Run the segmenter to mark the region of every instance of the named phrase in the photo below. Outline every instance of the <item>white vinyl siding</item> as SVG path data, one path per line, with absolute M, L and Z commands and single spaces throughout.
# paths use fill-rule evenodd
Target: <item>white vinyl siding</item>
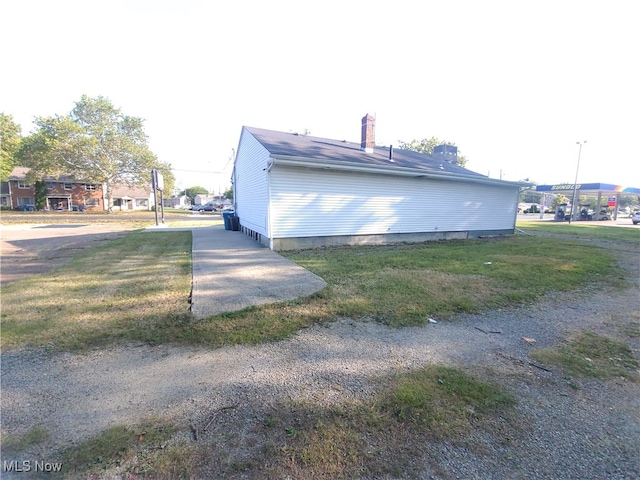
M 235 164 L 234 190 L 236 206 L 236 213 L 240 220 L 242 226 L 270 238 L 268 226 L 268 199 L 267 168 L 269 157 L 268 151 L 248 132 L 243 131 L 238 148 L 238 157 L 243 160 Z
M 315 169 L 280 166 L 276 165 L 270 172 L 271 238 L 284 238 L 345 235 L 363 235 L 401 233 L 471 231 L 514 229 L 517 200 L 517 187 L 503 188 L 458 181 L 451 181 Z

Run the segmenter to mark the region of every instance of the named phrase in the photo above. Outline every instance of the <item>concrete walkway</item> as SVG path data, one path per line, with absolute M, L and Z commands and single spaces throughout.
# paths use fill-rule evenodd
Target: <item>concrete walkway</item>
M 319 277 L 240 232 L 225 230 L 223 226 L 192 227 L 192 250 L 193 276 L 191 310 L 195 317 L 199 319 L 224 312 L 237 310 L 251 306 L 295 299 L 313 294 L 326 286 L 326 282 Z M 186 230 L 183 228 L 160 227 L 149 229 L 156 231 Z

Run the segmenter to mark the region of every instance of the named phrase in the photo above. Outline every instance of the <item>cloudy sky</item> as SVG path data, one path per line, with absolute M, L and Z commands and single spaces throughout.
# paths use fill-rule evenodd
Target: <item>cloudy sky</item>
M 0 111 L 11 115 L 28 135 L 34 117 L 68 113 L 83 94 L 106 97 L 126 114 L 144 118 L 151 149 L 160 159 L 173 164 L 180 188 L 201 185 L 217 192 L 229 186 L 231 159 L 243 125 L 289 132 L 309 130 L 313 136 L 360 142 L 360 119 L 367 113 L 376 115 L 376 142 L 385 145 L 433 136 L 456 143 L 472 171 L 507 180 L 529 179 L 538 183 L 573 183 L 578 165 L 579 141 L 585 141 L 580 158 L 578 183 L 600 182 L 640 187 L 640 70 L 637 63 L 640 40 L 636 0 L 507 0 L 377 1 L 351 0 L 295 1 L 273 0 L 0 0 L 3 46 L 0 82 Z

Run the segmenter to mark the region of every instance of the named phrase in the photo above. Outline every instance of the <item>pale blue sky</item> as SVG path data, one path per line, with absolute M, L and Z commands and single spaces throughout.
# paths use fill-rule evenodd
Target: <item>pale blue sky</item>
M 582 152 L 578 181 L 640 186 L 640 155 L 638 149 L 640 103 L 638 57 L 639 35 L 635 0 L 439 1 L 311 1 L 81 0 L 0 0 L 3 43 L 3 71 L 0 77 L 0 110 L 13 116 L 28 134 L 35 116 L 68 113 L 83 94 L 107 97 L 127 114 L 144 118 L 151 148 L 161 160 L 172 163 L 181 188 L 196 185 L 222 191 L 229 185 L 230 159 L 243 125 L 285 131 L 311 130 L 311 135 L 360 142 L 360 119 L 367 113 L 376 114 L 376 141 L 385 145 L 433 136 L 456 143 L 473 171 L 510 180 L 530 179 L 539 183 L 573 183 L 578 159 L 577 141 L 587 140 Z

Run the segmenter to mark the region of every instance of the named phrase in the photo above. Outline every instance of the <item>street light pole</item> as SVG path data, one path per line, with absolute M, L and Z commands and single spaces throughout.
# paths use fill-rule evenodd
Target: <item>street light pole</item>
M 572 219 L 576 213 L 576 207 L 575 203 L 576 199 L 577 183 L 578 174 L 580 163 L 582 145 L 586 143 L 586 140 L 581 142 L 576 142 L 579 146 L 579 152 L 575 178 L 574 183 L 573 194 L 571 208 L 571 213 L 569 219 L 570 224 Z

